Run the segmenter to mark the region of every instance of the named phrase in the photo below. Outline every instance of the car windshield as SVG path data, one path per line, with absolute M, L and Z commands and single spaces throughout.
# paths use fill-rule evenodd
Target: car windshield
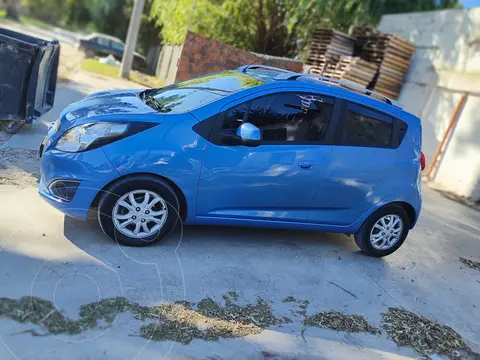
M 236 72 L 230 71 L 209 75 L 180 82 L 164 88 L 147 90 L 140 95 L 145 103 L 156 110 L 163 113 L 184 113 L 202 106 L 234 93 L 238 91 L 263 84 L 263 82 L 246 75 Z

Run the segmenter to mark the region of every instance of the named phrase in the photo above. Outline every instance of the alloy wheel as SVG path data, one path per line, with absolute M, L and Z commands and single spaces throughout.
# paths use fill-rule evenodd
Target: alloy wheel
M 168 216 L 168 209 L 165 201 L 161 196 L 150 190 L 134 190 L 125 194 L 117 200 L 112 212 L 112 217 L 115 228 L 124 235 L 135 238 L 143 238 L 151 236 L 158 232 L 164 225 Z
M 386 215 L 377 220 L 375 224 L 374 224 L 370 233 L 370 242 L 373 247 L 377 250 L 385 250 L 389 249 L 397 243 L 400 239 L 403 231 L 404 225 L 402 220 L 400 216 L 392 214 Z

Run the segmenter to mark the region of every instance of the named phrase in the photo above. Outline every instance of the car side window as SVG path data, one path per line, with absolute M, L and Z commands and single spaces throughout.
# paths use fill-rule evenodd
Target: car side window
M 390 148 L 392 143 L 393 122 L 393 118 L 379 112 L 354 104 L 349 104 L 346 114 L 345 125 L 342 138 L 342 145 Z
M 222 130 L 234 134 L 240 125 L 245 122 L 251 123 L 262 131 L 262 143 L 278 142 L 293 143 L 298 142 L 323 141 L 325 137 L 333 108 L 334 99 L 317 94 L 305 93 L 281 93 L 261 97 L 234 107 L 226 112 Z
M 115 41 L 111 41 L 111 44 L 112 48 L 119 51 L 123 51 L 124 49 L 124 47 L 122 43 Z
M 106 46 L 110 46 L 110 41 L 108 39 L 100 37 L 98 37 L 98 43 L 101 45 Z

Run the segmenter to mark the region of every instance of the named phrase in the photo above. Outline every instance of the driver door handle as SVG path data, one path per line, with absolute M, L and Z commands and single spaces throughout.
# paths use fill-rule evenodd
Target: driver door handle
M 314 163 L 310 161 L 299 161 L 298 164 L 301 169 L 311 169 L 313 167 Z

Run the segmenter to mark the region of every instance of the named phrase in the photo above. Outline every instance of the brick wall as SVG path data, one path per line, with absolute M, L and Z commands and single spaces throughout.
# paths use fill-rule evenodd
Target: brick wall
M 205 74 L 219 71 L 236 69 L 240 66 L 249 64 L 255 61 L 260 56 L 250 52 L 239 49 L 216 40 L 211 39 L 189 32 L 186 37 L 182 50 L 175 79 L 176 82 Z M 274 57 L 268 56 L 255 63 L 258 64 L 273 66 L 290 70 L 297 72 L 302 72 L 303 63 L 299 61 L 291 59 Z

